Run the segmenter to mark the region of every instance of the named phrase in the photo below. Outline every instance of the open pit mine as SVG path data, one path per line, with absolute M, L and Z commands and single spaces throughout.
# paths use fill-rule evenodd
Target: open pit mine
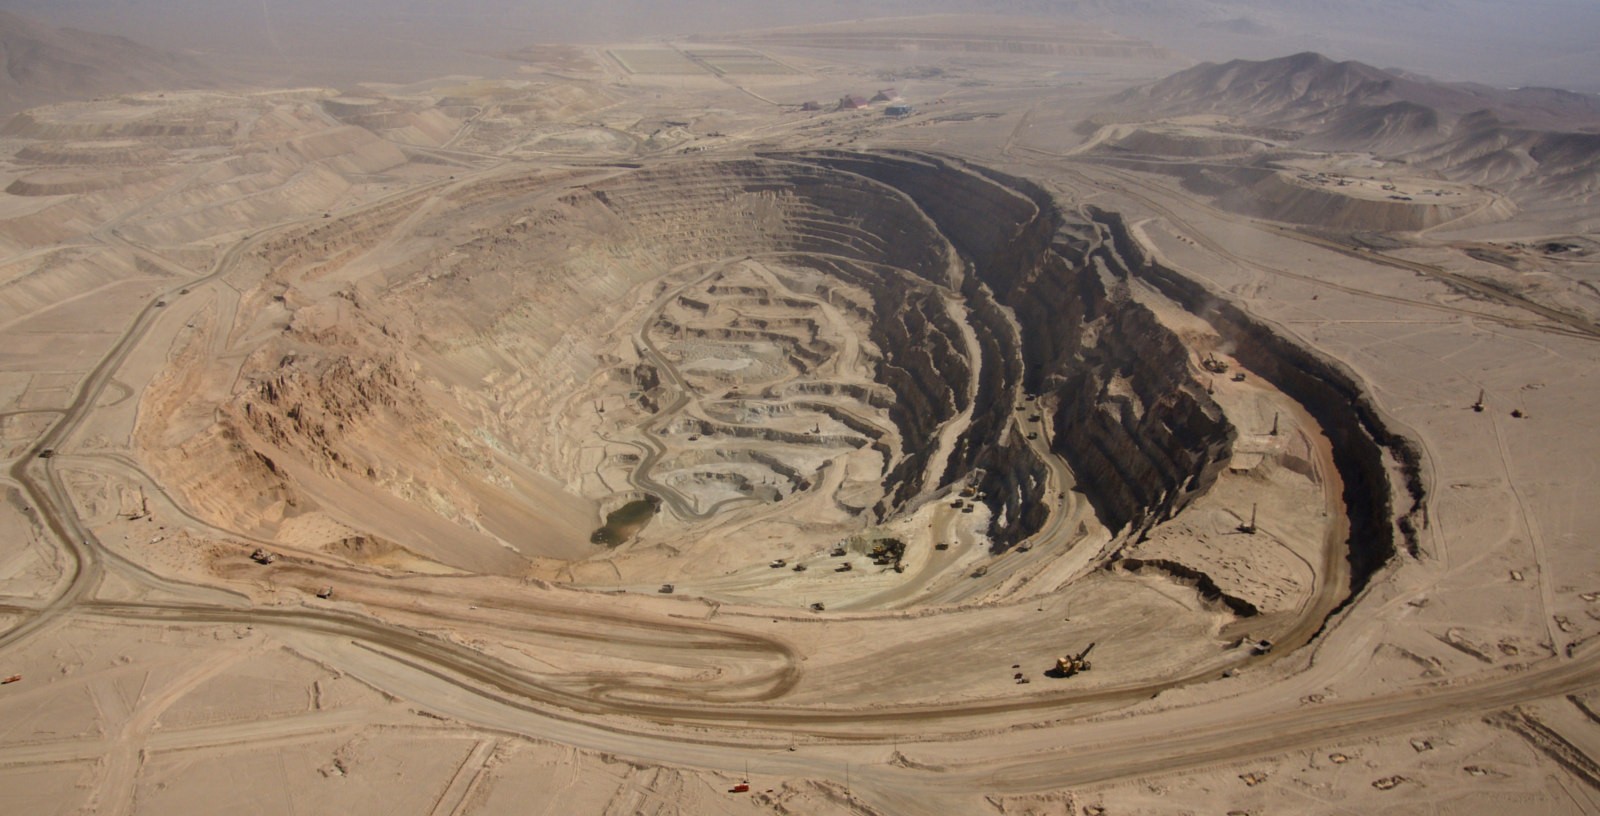
M 5 190 L 0 200 L 0 426 L 8 459 L 0 571 L 0 803 L 23 813 L 410 812 L 1013 814 L 1318 811 L 1596 812 L 1600 748 L 1600 570 L 1586 547 L 1600 521 L 1582 486 L 1600 442 L 1582 418 L 1598 387 L 1589 157 L 1542 97 L 1498 96 L 1499 119 L 1414 80 L 1313 56 L 1185 70 L 1166 50 L 1090 28 L 941 17 L 653 44 L 535 49 L 508 57 L 547 74 L 330 89 L 132 94 L 26 110 L 0 128 Z M 886 74 L 911 82 L 861 103 Z M 1041 87 L 1044 68 L 1087 79 Z M 940 66 L 906 64 L 912 40 Z M 1284 72 L 1298 93 L 1271 95 Z

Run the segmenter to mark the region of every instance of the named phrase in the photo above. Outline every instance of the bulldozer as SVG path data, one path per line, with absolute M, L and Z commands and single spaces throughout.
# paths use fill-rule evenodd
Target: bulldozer
M 1078 673 L 1089 671 L 1092 666 L 1087 656 L 1096 644 L 1092 641 L 1083 651 L 1075 656 L 1062 656 L 1057 659 L 1054 674 L 1059 677 L 1070 677 Z

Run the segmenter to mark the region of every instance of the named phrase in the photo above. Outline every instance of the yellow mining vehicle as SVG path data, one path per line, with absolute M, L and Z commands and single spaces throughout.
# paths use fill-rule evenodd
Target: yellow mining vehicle
M 1087 658 L 1087 656 L 1096 644 L 1091 642 L 1083 651 L 1075 656 L 1062 656 L 1057 659 L 1054 672 L 1057 677 L 1069 677 L 1081 672 L 1085 672 L 1091 670 L 1091 664 Z

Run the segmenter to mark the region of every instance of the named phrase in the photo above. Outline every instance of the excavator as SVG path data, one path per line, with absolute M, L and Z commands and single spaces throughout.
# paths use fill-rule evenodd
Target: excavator
M 1096 644 L 1092 641 L 1083 651 L 1075 656 L 1062 656 L 1057 659 L 1054 674 L 1059 677 L 1070 677 L 1078 673 L 1089 671 L 1092 664 L 1087 660 L 1087 656 Z

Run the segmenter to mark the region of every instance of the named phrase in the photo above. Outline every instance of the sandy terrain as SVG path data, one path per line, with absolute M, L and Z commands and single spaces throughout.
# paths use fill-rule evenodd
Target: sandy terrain
M 1280 99 L 1186 110 L 1183 76 L 1128 94 L 1183 67 L 1169 52 L 1097 29 L 934 18 L 666 42 L 527 48 L 517 80 L 454 76 L 406 85 L 137 94 L 29 109 L 0 129 L 0 436 L 8 465 L 0 514 L 0 679 L 0 776 L 0 805 L 24 813 L 647 813 L 1600 812 L 1600 568 L 1587 545 L 1600 520 L 1585 495 L 1600 443 L 1586 416 L 1600 386 L 1594 223 L 1582 156 L 1495 176 L 1448 139 L 1413 131 L 1366 150 L 1336 123 L 1318 132 Z M 1056 658 L 1092 648 L 1090 671 L 1055 677 Z M 1518 138 L 1548 146 L 1564 132 L 1548 119 Z

